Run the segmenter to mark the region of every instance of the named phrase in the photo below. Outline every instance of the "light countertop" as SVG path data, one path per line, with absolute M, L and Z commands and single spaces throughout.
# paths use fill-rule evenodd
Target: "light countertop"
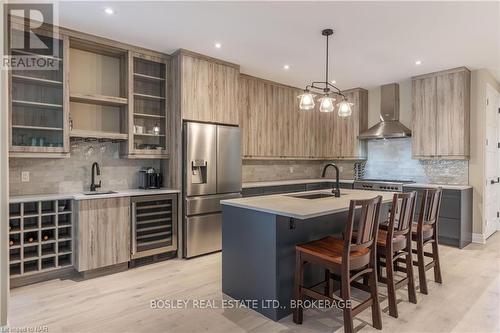
M 90 195 L 86 195 L 82 192 L 78 193 L 56 194 L 29 195 L 17 196 L 11 196 L 9 202 L 14 203 L 35 201 L 65 200 L 63 199 L 76 200 L 99 199 L 118 197 L 133 196 L 154 195 L 163 194 L 180 193 L 180 191 L 176 189 L 152 189 L 148 190 L 140 189 L 128 189 L 124 190 L 118 190 L 113 193 Z
M 372 198 L 378 195 L 382 195 L 384 204 L 392 201 L 394 192 L 387 192 L 341 189 L 341 198 L 331 197 L 316 199 L 308 199 L 293 197 L 301 194 L 324 193 L 331 193 L 331 190 L 313 191 L 274 195 L 251 197 L 234 199 L 222 200 L 220 204 L 259 211 L 284 216 L 300 219 L 306 219 L 347 211 L 351 200 L 359 200 Z
M 468 189 L 473 187 L 469 185 L 459 185 L 439 184 L 435 184 L 415 183 L 408 183 L 410 184 L 405 184 L 402 186 L 407 187 L 425 188 L 434 187 L 442 187 L 442 189 L 457 190 L 463 190 Z
M 335 182 L 335 178 L 316 178 L 314 179 L 304 179 L 288 180 L 268 181 L 248 182 L 242 183 L 242 188 L 247 188 L 266 187 L 286 185 L 305 184 L 319 183 L 328 182 Z M 349 183 L 351 184 L 355 181 L 353 180 L 340 179 L 339 182 L 342 183 Z

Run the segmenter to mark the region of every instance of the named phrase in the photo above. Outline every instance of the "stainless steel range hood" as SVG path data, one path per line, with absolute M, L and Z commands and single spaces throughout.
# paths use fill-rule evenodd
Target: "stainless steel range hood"
M 399 122 L 399 86 L 397 83 L 393 83 L 381 86 L 381 109 L 380 122 L 370 128 L 366 131 L 360 134 L 358 138 L 362 140 L 381 139 L 402 138 L 411 136 L 411 130 Z

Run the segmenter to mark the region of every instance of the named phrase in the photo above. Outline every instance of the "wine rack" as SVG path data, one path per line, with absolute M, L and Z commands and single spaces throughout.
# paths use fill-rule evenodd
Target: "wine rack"
M 177 194 L 172 195 L 165 195 L 134 197 L 132 200 L 132 250 L 131 258 L 134 259 L 146 256 L 177 250 L 176 228 L 177 224 Z
M 9 257 L 10 277 L 12 278 L 40 273 L 72 266 L 73 262 L 72 256 L 73 252 L 73 235 L 72 199 L 63 199 L 20 202 L 11 202 L 9 209 Z

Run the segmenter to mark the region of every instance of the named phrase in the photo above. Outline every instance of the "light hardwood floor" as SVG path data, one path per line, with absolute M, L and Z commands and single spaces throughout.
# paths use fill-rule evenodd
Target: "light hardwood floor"
M 296 326 L 290 316 L 278 322 L 271 321 L 251 310 L 245 309 L 224 309 L 202 310 L 198 309 L 154 310 L 150 308 L 150 299 L 194 299 L 221 300 L 221 254 L 217 253 L 192 260 L 173 260 L 134 269 L 125 272 L 84 281 L 55 280 L 11 290 L 9 323 L 14 327 L 22 327 L 46 324 L 49 332 L 270 332 L 342 332 L 342 315 L 340 311 L 305 310 L 304 315 L 304 325 Z M 418 305 L 408 303 L 406 290 L 398 290 L 400 318 L 396 319 L 389 316 L 387 310 L 386 289 L 381 287 L 383 315 L 383 332 L 500 332 L 500 233 L 489 238 L 487 245 L 472 244 L 462 250 L 441 246 L 444 285 L 429 282 L 429 295 L 418 294 Z M 381 332 L 372 328 L 370 311 L 365 311 L 354 323 L 361 332 Z

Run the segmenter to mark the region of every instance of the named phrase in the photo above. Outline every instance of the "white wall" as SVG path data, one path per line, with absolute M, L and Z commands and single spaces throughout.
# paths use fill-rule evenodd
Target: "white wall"
M 0 68 L 0 158 L 0 326 L 5 326 L 7 322 L 8 301 L 9 293 L 8 260 L 8 203 L 8 141 L 7 112 L 8 108 L 7 89 L 7 72 Z M 3 26 L 3 6 L 0 6 L 0 26 Z M 4 34 L 0 33 L 0 43 L 2 51 L 0 53 L 3 57 L 3 40 Z
M 485 69 L 472 71 L 471 76 L 471 113 L 470 136 L 469 182 L 473 189 L 473 233 L 480 238 L 483 233 L 483 223 L 484 219 L 483 208 L 483 203 L 485 175 L 484 176 L 485 164 L 484 151 L 485 145 L 486 115 L 486 85 L 488 84 L 500 92 L 500 83 L 496 81 L 491 73 Z

